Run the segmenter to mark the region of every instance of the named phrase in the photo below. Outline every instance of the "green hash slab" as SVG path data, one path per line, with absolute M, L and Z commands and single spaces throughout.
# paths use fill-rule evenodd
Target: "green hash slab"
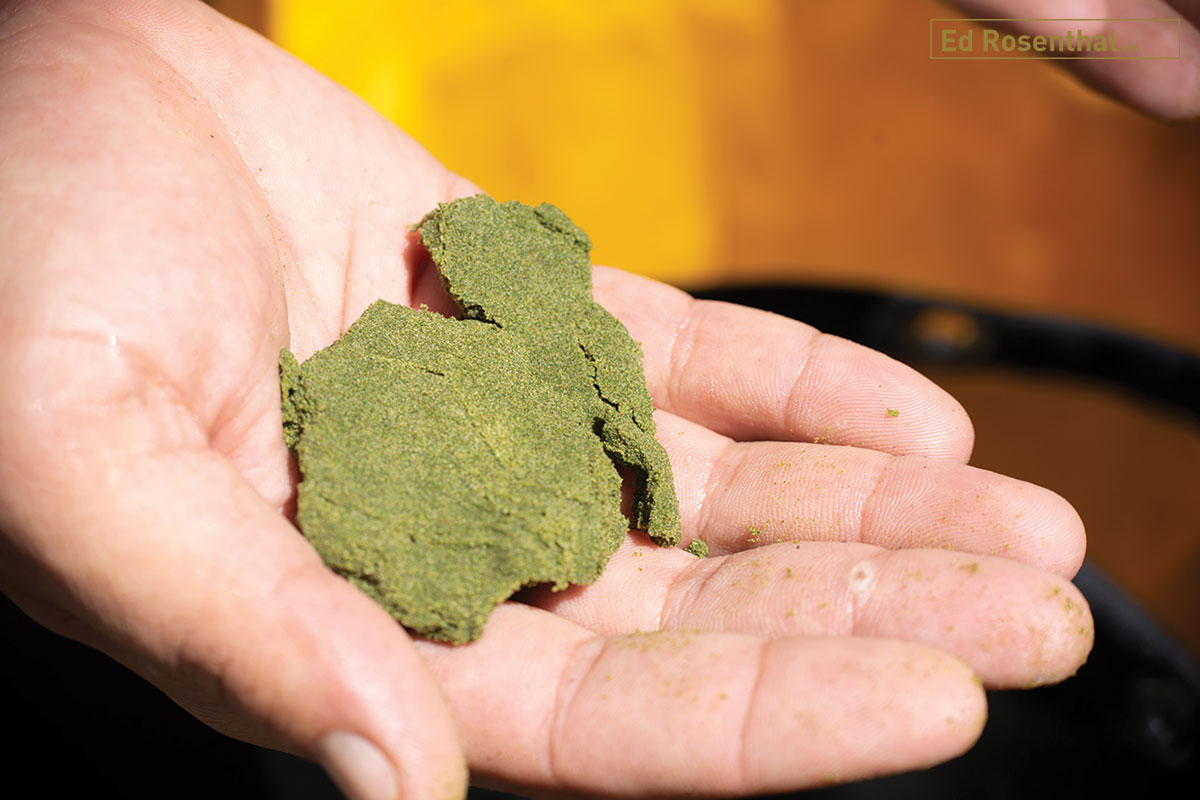
M 638 345 L 616 319 L 592 300 L 589 238 L 553 205 L 533 207 L 480 195 L 440 205 L 417 226 L 460 319 L 377 300 L 338 341 L 299 364 L 286 349 L 281 355 L 284 436 L 301 469 L 296 523 L 328 565 L 374 598 L 414 634 L 458 644 L 478 638 L 492 609 L 523 586 L 550 583 L 557 589 L 595 581 L 632 523 L 621 513 L 621 478 L 614 465 L 628 468 L 633 480 L 632 525 L 666 547 L 677 545 L 681 533 L 678 507 L 669 460 L 658 443 Z

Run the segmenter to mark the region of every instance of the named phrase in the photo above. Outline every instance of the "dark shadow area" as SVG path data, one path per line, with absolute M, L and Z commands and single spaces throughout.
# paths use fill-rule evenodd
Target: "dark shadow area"
M 103 654 L 40 628 L 5 597 L 0 596 L 0 631 L 7 654 L 0 669 L 0 684 L 5 688 L 4 718 L 11 735 L 3 754 L 7 786 L 35 787 L 28 796 L 51 798 L 110 796 L 133 799 L 150 798 L 264 798 L 268 800 L 323 800 L 341 797 L 320 769 L 299 759 L 242 743 L 219 734 L 190 716 L 154 687 Z

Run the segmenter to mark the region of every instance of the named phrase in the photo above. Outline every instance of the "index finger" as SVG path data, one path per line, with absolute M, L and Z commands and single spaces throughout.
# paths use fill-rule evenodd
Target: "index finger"
M 617 317 L 642 346 L 648 385 L 656 406 L 739 440 L 791 440 L 856 446 L 899 455 L 920 455 L 966 462 L 973 444 L 973 430 L 966 412 L 950 395 L 909 367 L 882 354 L 780 315 L 721 302 L 700 300 L 665 284 L 610 268 L 596 267 L 593 274 L 595 299 Z

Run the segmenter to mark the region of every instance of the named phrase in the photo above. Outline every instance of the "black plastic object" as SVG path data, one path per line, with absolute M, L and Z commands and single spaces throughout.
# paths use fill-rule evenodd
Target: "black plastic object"
M 951 365 L 1010 366 L 1058 372 L 1095 379 L 1155 403 L 1170 405 L 1200 418 L 1200 356 L 1111 328 L 1057 316 L 1000 312 L 956 303 L 904 295 L 858 290 L 798 287 L 778 285 L 716 289 L 700 292 L 696 296 L 753 306 L 798 319 L 829 333 L 848 338 L 906 362 L 938 363 Z

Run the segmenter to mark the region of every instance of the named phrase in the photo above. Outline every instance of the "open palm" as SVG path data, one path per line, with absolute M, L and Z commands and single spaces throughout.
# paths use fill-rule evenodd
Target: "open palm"
M 303 358 L 336 339 L 374 299 L 437 307 L 446 300 L 407 228 L 439 202 L 476 191 L 350 94 L 201 4 L 9 3 L 0 18 L 0 512 L 0 587 L 42 624 L 111 653 L 220 731 L 320 759 L 352 797 L 449 796 L 463 791 L 464 757 L 480 780 L 542 789 L 617 794 L 761 792 L 910 768 L 953 756 L 975 741 L 986 713 L 976 673 L 990 686 L 1027 686 L 1071 675 L 1091 648 L 1091 618 L 1068 578 L 1082 560 L 1083 532 L 1072 509 L 1049 491 L 967 467 L 971 425 L 955 402 L 901 364 L 779 317 L 721 304 L 697 303 L 674 289 L 614 270 L 596 269 L 596 295 L 642 343 L 662 441 L 673 458 L 686 542 L 702 536 L 718 557 L 702 560 L 631 535 L 598 583 L 556 594 L 537 590 L 495 611 L 481 640 L 459 648 L 413 641 L 383 611 L 324 567 L 287 518 L 296 480 L 281 436 L 277 360 L 284 345 Z

